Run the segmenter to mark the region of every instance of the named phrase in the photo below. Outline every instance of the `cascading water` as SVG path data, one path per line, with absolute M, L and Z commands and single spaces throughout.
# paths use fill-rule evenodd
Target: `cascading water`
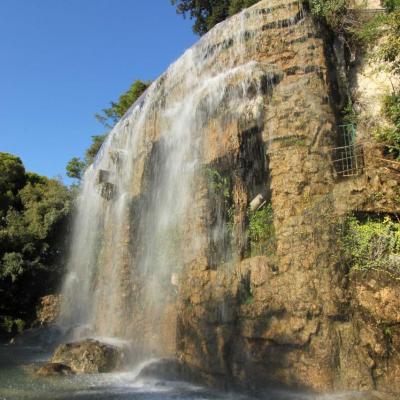
M 114 128 L 103 145 L 94 163 L 85 174 L 78 202 L 68 274 L 64 284 L 62 314 L 59 322 L 65 327 L 75 327 L 75 337 L 87 336 L 118 337 L 131 340 L 155 355 L 174 353 L 176 301 L 180 276 L 198 259 L 213 256 L 203 251 L 212 245 L 216 248 L 220 247 L 229 230 L 225 218 L 218 218 L 216 223 L 206 222 L 202 207 L 207 202 L 206 171 L 212 161 L 231 147 L 231 143 L 224 142 L 223 131 L 259 127 L 264 123 L 265 95 L 276 80 L 275 65 L 252 60 L 252 55 L 256 52 L 266 14 L 252 8 L 216 26 L 156 80 Z M 216 137 L 217 146 L 212 147 L 209 142 L 209 136 Z

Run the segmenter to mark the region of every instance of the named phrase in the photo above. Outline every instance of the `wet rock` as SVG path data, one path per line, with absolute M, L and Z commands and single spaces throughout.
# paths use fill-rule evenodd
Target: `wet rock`
M 82 341 L 64 344 L 60 345 L 55 351 L 52 358 L 52 363 L 58 363 L 66 365 L 75 373 L 95 373 L 110 372 L 122 367 L 125 357 L 125 352 L 123 348 L 108 344 L 92 339 L 87 339 Z
M 182 375 L 182 366 L 177 359 L 169 358 L 162 359 L 156 360 L 148 364 L 143 367 L 139 374 L 139 378 L 155 378 L 159 379 L 172 381 L 181 379 Z
M 37 377 L 48 377 L 63 376 L 70 375 L 74 374 L 74 371 L 67 365 L 60 363 L 56 363 L 50 362 L 45 364 L 35 371 L 34 374 Z

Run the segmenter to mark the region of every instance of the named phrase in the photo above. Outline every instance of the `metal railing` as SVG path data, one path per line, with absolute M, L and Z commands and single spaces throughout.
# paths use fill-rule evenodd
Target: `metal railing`
M 332 149 L 331 159 L 336 172 L 339 176 L 346 177 L 356 176 L 362 173 L 365 165 L 364 162 L 363 144 L 356 144 L 356 130 L 353 124 L 339 125 L 341 140 L 343 145 Z

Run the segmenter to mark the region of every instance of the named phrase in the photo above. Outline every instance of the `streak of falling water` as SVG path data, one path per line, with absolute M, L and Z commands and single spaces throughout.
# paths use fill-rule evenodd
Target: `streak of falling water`
M 237 121 L 242 115 L 260 125 L 263 119 L 264 105 L 262 90 L 262 78 L 268 77 L 272 68 L 251 60 L 247 54 L 261 33 L 261 27 L 266 16 L 260 12 L 246 11 L 215 27 L 168 69 L 131 108 L 111 132 L 101 149 L 94 164 L 86 171 L 78 200 L 68 274 L 65 280 L 60 324 L 67 328 L 78 328 L 74 336 L 81 337 L 87 335 L 114 336 L 132 339 L 134 329 L 128 321 L 135 320 L 136 325 L 147 324 L 151 333 L 161 334 L 151 321 L 160 320 L 166 299 L 171 291 L 171 277 L 180 274 L 187 261 L 181 254 L 196 254 L 206 243 L 208 239 L 204 232 L 197 229 L 195 224 L 188 229 L 187 222 L 193 220 L 193 200 L 198 190 L 197 184 L 204 168 L 205 137 L 203 133 L 217 113 L 227 120 Z M 151 317 L 148 312 L 149 308 L 157 312 Z M 142 309 L 142 319 L 137 316 Z

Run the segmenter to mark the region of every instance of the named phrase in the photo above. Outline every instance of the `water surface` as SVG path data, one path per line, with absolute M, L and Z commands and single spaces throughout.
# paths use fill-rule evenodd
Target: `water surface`
M 34 378 L 29 366 L 33 363 L 46 361 L 51 357 L 49 353 L 38 347 L 29 347 L 0 345 L 0 400 L 117 400 L 253 400 L 259 399 L 268 400 L 330 400 L 365 399 L 361 394 L 316 395 L 279 391 L 258 393 L 257 397 L 234 393 L 230 393 L 213 390 L 186 382 L 161 380 L 156 377 L 143 379 L 139 376 L 140 366 L 126 372 L 70 376 L 50 378 Z

